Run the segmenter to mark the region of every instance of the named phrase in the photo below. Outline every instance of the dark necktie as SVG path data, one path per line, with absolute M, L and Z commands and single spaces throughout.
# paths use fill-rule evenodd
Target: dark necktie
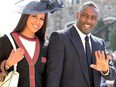
M 91 63 L 91 52 L 89 42 L 89 37 L 87 35 L 85 38 L 85 43 L 86 55 L 88 62 L 89 66 Z
M 89 42 L 89 37 L 87 35 L 85 38 L 85 43 L 86 55 L 88 66 L 88 70 L 90 78 L 91 87 L 94 87 L 93 82 L 93 73 L 91 67 L 90 69 L 90 64 L 92 64 L 92 59 L 90 47 Z

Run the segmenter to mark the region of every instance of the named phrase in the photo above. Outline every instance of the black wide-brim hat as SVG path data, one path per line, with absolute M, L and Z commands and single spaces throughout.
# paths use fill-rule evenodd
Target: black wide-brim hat
M 46 13 L 50 13 L 48 12 L 53 13 L 58 10 L 59 10 L 64 7 L 64 6 L 63 2 L 60 3 L 56 0 L 22 0 L 18 2 L 15 4 L 15 12 L 23 14 L 33 14 Z

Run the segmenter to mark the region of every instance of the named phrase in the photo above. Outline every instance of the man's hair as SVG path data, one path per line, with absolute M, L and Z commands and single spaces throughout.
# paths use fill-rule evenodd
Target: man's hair
M 95 3 L 91 1 L 88 1 L 84 3 L 80 6 L 79 11 L 80 11 L 83 7 L 88 6 L 95 8 L 99 13 L 99 8 L 98 7 Z

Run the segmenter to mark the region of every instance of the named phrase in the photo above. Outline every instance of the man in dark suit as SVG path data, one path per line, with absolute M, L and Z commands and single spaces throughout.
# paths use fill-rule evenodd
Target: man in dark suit
M 67 29 L 65 29 L 52 33 L 48 47 L 48 53 L 47 72 L 47 87 L 100 87 L 101 77 L 101 76 L 105 78 L 106 79 L 112 80 L 115 79 L 116 75 L 116 69 L 110 64 L 108 64 L 108 60 L 105 56 L 104 51 L 105 53 L 105 44 L 103 40 L 92 35 L 91 32 L 95 27 L 98 21 L 99 17 L 99 10 L 95 3 L 90 1 L 83 4 L 80 8 L 78 12 L 76 12 L 77 22 L 71 28 Z M 88 36 L 89 38 L 89 42 L 90 50 L 89 54 L 90 56 L 88 58 L 88 51 L 86 47 L 89 47 L 85 45 L 85 37 Z

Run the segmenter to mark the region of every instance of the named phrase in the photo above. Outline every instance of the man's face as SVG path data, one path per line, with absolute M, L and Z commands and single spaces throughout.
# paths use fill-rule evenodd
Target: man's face
M 83 7 L 80 11 L 76 13 L 77 19 L 77 26 L 81 32 L 85 34 L 89 34 L 95 27 L 98 21 L 98 18 L 99 14 L 97 10 L 93 7 L 88 6 L 84 6 L 86 7 Z

